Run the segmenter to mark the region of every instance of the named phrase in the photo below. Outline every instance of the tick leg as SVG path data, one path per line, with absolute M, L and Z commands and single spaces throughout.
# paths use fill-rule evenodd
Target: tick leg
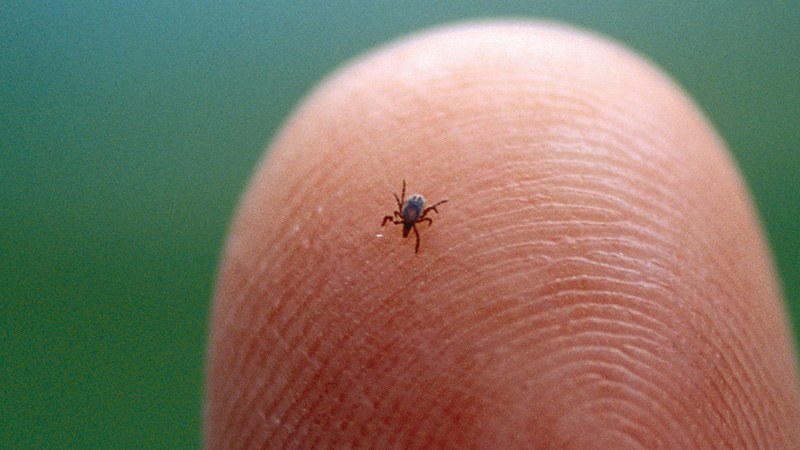
M 401 197 L 401 201 L 399 202 L 400 208 L 401 211 L 402 209 L 402 203 L 405 199 L 406 182 L 403 178 L 403 184 Z
M 440 201 L 428 208 L 436 210 L 436 208 L 437 206 L 445 203 L 449 201 L 447 199 Z M 438 209 L 436 212 L 438 213 Z
M 438 214 L 437 206 L 447 202 L 449 200 L 443 200 L 431 206 L 424 209 L 421 218 L 424 218 L 428 212 L 432 210 Z
M 402 218 L 402 217 L 398 211 L 394 211 L 393 216 L 385 216 L 383 219 L 382 223 L 382 227 L 386 225 L 387 222 L 391 221 L 396 224 L 403 223 Z
M 393 193 L 394 196 L 396 200 L 398 207 L 399 210 L 402 210 L 402 204 L 400 198 L 395 194 L 397 193 Z
M 429 224 L 429 226 L 432 225 L 432 221 L 433 222 L 431 218 L 420 218 L 422 219 L 418 219 L 417 223 L 422 223 L 420 222 L 427 221 Z
M 417 229 L 415 225 L 413 225 L 412 228 L 414 232 L 416 237 L 415 252 L 416 253 L 418 253 L 419 248 L 420 244 L 420 236 Z

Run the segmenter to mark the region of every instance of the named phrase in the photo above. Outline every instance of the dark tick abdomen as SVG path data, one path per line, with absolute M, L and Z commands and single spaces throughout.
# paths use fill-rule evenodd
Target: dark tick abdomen
M 405 223 L 412 223 L 416 222 L 421 215 L 424 207 L 424 199 L 420 196 L 414 195 L 407 201 L 402 210 L 402 215 Z

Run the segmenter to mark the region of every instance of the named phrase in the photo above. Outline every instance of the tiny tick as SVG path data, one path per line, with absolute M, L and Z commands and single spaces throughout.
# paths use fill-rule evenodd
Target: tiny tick
M 443 200 L 429 207 L 425 207 L 425 201 L 424 197 L 418 194 L 412 194 L 406 202 L 405 198 L 406 183 L 403 179 L 403 186 L 400 198 L 395 194 L 393 194 L 396 200 L 398 209 L 393 212 L 393 215 L 384 216 L 381 227 L 385 226 L 387 222 L 403 225 L 403 238 L 408 237 L 410 230 L 414 231 L 416 238 L 415 253 L 418 253 L 420 242 L 420 237 L 417 229 L 416 224 L 426 221 L 432 226 L 432 219 L 427 217 L 427 213 L 431 210 L 438 213 L 437 206 L 447 202 L 449 200 Z

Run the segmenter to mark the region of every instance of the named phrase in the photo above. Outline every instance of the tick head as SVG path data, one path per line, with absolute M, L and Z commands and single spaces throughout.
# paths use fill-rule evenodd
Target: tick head
M 404 238 L 408 237 L 409 233 L 411 230 L 414 224 L 413 222 L 404 222 L 403 225 L 403 230 L 402 234 Z

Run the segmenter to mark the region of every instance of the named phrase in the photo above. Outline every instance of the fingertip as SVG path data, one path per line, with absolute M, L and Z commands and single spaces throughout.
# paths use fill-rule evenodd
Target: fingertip
M 483 23 L 446 28 L 405 39 L 346 66 L 314 92 L 286 124 L 245 194 L 229 239 L 215 299 L 207 397 L 206 434 L 208 446 L 224 448 L 271 445 L 416 446 L 459 445 L 700 447 L 720 445 L 789 448 L 800 446 L 800 399 L 789 333 L 770 258 L 746 189 L 723 145 L 697 108 L 669 78 L 634 54 L 599 37 L 553 24 Z M 419 250 L 397 230 L 377 223 L 396 207 L 392 194 L 407 184 L 409 195 L 416 191 L 446 206 L 436 215 L 437 227 L 424 227 Z

